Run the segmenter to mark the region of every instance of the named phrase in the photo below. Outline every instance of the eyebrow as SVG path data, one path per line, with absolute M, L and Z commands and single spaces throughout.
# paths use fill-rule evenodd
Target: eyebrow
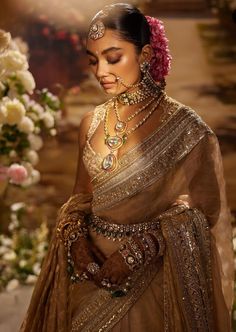
M 101 54 L 104 55 L 105 55 L 111 51 L 116 51 L 121 50 L 121 48 L 115 47 L 112 47 L 108 48 L 104 50 L 103 50 Z M 87 54 L 92 56 L 97 57 L 94 53 L 89 50 L 86 50 L 86 52 Z

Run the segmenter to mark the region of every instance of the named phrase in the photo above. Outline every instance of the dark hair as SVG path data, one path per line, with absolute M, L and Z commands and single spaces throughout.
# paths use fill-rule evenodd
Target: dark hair
M 140 53 L 142 49 L 145 45 L 150 43 L 150 29 L 147 20 L 144 15 L 140 12 L 138 8 L 130 4 L 122 3 L 118 3 L 114 4 L 105 6 L 102 10 L 97 13 L 92 20 L 92 24 L 99 20 L 101 20 L 107 29 L 115 30 L 121 37 L 123 39 L 130 42 L 136 46 L 136 50 Z

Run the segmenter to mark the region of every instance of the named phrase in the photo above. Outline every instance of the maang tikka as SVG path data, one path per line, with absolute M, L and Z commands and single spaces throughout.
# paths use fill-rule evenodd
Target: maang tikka
M 92 24 L 89 30 L 88 38 L 94 40 L 95 40 L 99 39 L 103 37 L 105 33 L 105 26 L 103 22 L 101 21 L 96 21 L 96 22 Z

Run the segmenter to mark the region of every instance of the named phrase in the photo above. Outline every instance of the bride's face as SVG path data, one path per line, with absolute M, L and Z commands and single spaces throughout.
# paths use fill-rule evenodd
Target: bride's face
M 137 53 L 135 45 L 122 39 L 115 31 L 107 29 L 103 37 L 97 40 L 87 39 L 87 51 L 89 62 L 89 66 L 106 93 L 116 95 L 127 90 L 125 86 L 121 84 L 117 77 L 120 77 L 126 85 L 135 84 L 140 80 L 140 57 Z

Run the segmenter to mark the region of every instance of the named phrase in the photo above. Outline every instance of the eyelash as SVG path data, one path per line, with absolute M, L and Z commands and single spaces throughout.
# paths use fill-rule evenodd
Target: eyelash
M 115 64 L 119 62 L 121 58 L 120 56 L 118 59 L 112 60 L 107 60 L 108 64 Z M 97 61 L 95 61 L 89 60 L 89 65 L 94 66 L 97 64 Z

